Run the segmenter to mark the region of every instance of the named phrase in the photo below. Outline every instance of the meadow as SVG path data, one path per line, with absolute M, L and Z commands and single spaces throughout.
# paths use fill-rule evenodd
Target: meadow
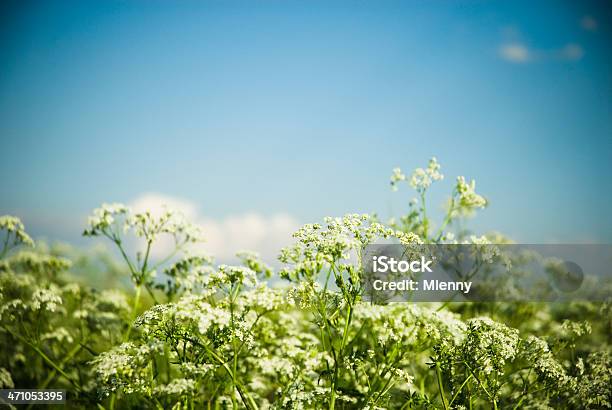
M 415 196 L 402 216 L 383 222 L 375 215 L 351 214 L 305 225 L 293 234 L 293 244 L 279 251 L 280 269 L 273 269 L 254 252 L 238 251 L 236 265 L 216 264 L 213 257 L 196 251 L 206 234 L 170 208 L 160 216 L 149 212 L 137 213 L 120 204 L 106 204 L 93 211 L 83 235 L 105 239 L 119 259 L 81 254 L 35 242 L 17 217 L 0 216 L 3 239 L 0 250 L 0 388 L 54 388 L 68 391 L 67 408 L 130 409 L 482 409 L 612 408 L 611 303 L 603 302 L 538 303 L 534 302 L 406 303 L 374 304 L 363 299 L 361 254 L 366 246 L 385 240 L 404 245 L 456 243 L 487 244 L 512 243 L 511 239 L 499 234 L 475 235 L 456 223 L 474 216 L 489 205 L 472 180 L 457 176 L 442 221 L 431 220 L 425 203 L 430 186 L 445 177 L 436 159 L 408 174 L 394 168 L 390 187 L 414 190 Z M 86 268 L 104 275 L 111 271 L 131 285 L 96 288 L 75 273 Z M 155 244 L 170 237 L 175 245 L 164 257 L 152 257 Z M 143 246 L 133 248 L 134 239 Z

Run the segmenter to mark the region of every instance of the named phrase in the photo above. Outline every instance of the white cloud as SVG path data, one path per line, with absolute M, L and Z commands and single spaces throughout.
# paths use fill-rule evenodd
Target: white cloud
M 598 27 L 598 24 L 596 20 L 591 16 L 586 16 L 582 17 L 581 21 L 580 19 L 580 24 L 583 29 L 589 31 L 596 31 Z
M 256 212 L 248 212 L 232 215 L 219 219 L 211 218 L 202 214 L 195 203 L 189 200 L 156 193 L 147 193 L 136 198 L 128 204 L 134 211 L 141 211 L 148 210 L 154 214 L 158 215 L 167 207 L 181 212 L 191 222 L 201 227 L 206 241 L 198 248 L 214 256 L 217 261 L 231 261 L 238 250 L 252 250 L 260 253 L 264 260 L 270 263 L 275 261 L 280 249 L 292 242 L 291 234 L 300 226 L 299 222 L 289 214 L 281 213 L 266 215 Z M 166 254 L 173 246 L 171 240 L 165 240 L 156 246 L 153 254 L 158 257 Z
M 138 197 L 129 203 L 128 206 L 135 212 L 140 212 L 149 211 L 153 215 L 157 217 L 161 216 L 166 207 L 173 210 L 181 212 L 188 220 L 193 221 L 196 219 L 198 214 L 196 205 L 192 201 L 156 193 L 147 193 Z
M 511 43 L 500 46 L 499 53 L 502 59 L 514 63 L 525 63 L 529 61 L 530 57 L 530 53 L 527 47 L 522 44 L 518 43 Z
M 579 61 L 584 55 L 584 50 L 579 44 L 571 43 L 567 44 L 561 48 L 545 50 L 532 49 L 521 43 L 509 43 L 501 45 L 498 51 L 500 57 L 506 61 L 516 64 L 522 64 L 539 61 L 551 61 L 555 60 L 560 61 Z
M 253 250 L 258 252 L 269 262 L 275 260 L 281 248 L 290 244 L 292 239 L 291 235 L 299 226 L 298 221 L 289 215 L 281 213 L 269 216 L 264 216 L 254 212 L 250 212 L 242 214 L 229 216 L 220 220 L 208 219 L 202 219 L 201 224 L 207 241 L 202 248 L 220 259 L 230 259 L 238 250 Z

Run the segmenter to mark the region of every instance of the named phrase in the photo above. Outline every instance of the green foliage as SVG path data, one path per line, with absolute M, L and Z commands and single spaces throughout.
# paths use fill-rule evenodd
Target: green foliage
M 105 237 L 118 249 L 134 289 L 133 294 L 119 288 L 98 291 L 71 281 L 71 261 L 47 251 L 15 250 L 33 244 L 17 217 L 0 217 L 0 227 L 6 235 L 0 265 L 0 388 L 67 388 L 72 407 L 120 409 L 138 408 L 359 409 L 454 408 L 610 408 L 611 404 L 610 304 L 585 303 L 557 304 L 516 303 L 372 304 L 363 300 L 361 255 L 368 244 L 391 239 L 410 247 L 422 244 L 466 241 L 476 244 L 508 242 L 500 236 L 469 237 L 461 232 L 451 233 L 457 222 L 488 204 L 475 190 L 475 183 L 457 177 L 445 216 L 437 228 L 427 215 L 426 194 L 432 183 L 443 179 L 438 162 L 433 158 L 426 169 L 418 168 L 409 178 L 396 168 L 391 179 L 393 187 L 405 180 L 415 189 L 418 197 L 409 207 L 408 214 L 385 225 L 370 216 L 353 214 L 303 226 L 294 235 L 295 243 L 279 252 L 283 267 L 277 274 L 253 252 L 238 253 L 239 266 L 216 265 L 211 257 L 190 252 L 189 245 L 201 240 L 198 231 L 178 214 L 168 211 L 157 217 L 149 213 L 135 213 L 120 204 L 105 205 L 94 211 L 84 235 Z M 175 244 L 168 254 L 154 261 L 150 249 L 165 236 Z M 129 235 L 143 241 L 143 252 L 129 253 Z M 80 270 L 92 265 L 79 261 Z

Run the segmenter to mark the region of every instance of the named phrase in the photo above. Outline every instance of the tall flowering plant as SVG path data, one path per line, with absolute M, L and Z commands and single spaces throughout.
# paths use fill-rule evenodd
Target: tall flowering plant
M 71 260 L 32 241 L 17 217 L 0 216 L 0 347 L 0 388 L 63 388 L 69 391 L 68 401 L 74 408 L 271 409 L 384 409 L 430 408 L 453 409 L 496 408 L 611 408 L 610 303 L 577 302 L 563 305 L 527 303 L 401 303 L 375 304 L 364 300 L 362 255 L 368 245 L 384 242 L 399 243 L 406 247 L 443 243 L 471 243 L 478 246 L 509 241 L 498 235 L 476 236 L 454 231 L 458 221 L 489 204 L 475 189 L 475 182 L 457 177 L 443 218 L 437 225 L 426 208 L 427 194 L 433 183 L 443 180 L 440 164 L 434 159 L 408 176 L 395 168 L 390 181 L 395 189 L 404 181 L 417 192 L 405 215 L 385 224 L 373 215 L 351 214 L 303 226 L 293 236 L 293 243 L 280 251 L 278 273 L 252 252 L 238 252 L 236 265 L 216 264 L 212 257 L 197 252 L 200 231 L 171 209 L 159 215 L 147 212 L 137 213 L 120 204 L 103 205 L 91 216 L 84 235 L 106 238 L 116 249 L 132 288 L 95 290 L 74 280 Z M 160 242 L 173 244 L 163 255 L 153 251 Z

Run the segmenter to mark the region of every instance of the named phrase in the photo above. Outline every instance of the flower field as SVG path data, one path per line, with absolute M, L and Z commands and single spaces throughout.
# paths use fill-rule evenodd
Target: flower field
M 197 253 L 197 246 L 207 235 L 171 209 L 162 214 L 136 213 L 121 204 L 106 204 L 92 213 L 83 235 L 104 238 L 120 259 L 117 270 L 127 286 L 95 288 L 75 277 L 74 267 L 95 265 L 33 242 L 19 218 L 0 216 L 0 364 L 0 388 L 66 389 L 68 408 L 133 409 L 487 409 L 612 408 L 611 302 L 586 302 L 540 303 L 536 302 L 404 303 L 374 304 L 363 299 L 361 255 L 367 245 L 388 241 L 404 245 L 458 243 L 492 244 L 512 242 L 502 235 L 472 235 L 457 223 L 487 207 L 487 199 L 476 191 L 476 183 L 461 176 L 456 179 L 442 221 L 431 220 L 426 206 L 429 187 L 444 177 L 436 158 L 408 175 L 394 168 L 391 178 L 391 188 L 411 189 L 416 193 L 405 214 L 387 222 L 373 215 L 351 214 L 305 225 L 293 234 L 292 245 L 279 251 L 280 269 L 251 252 L 237 250 L 238 266 L 216 264 L 213 256 Z M 153 257 L 152 250 L 158 242 L 170 238 L 174 246 L 164 257 Z

